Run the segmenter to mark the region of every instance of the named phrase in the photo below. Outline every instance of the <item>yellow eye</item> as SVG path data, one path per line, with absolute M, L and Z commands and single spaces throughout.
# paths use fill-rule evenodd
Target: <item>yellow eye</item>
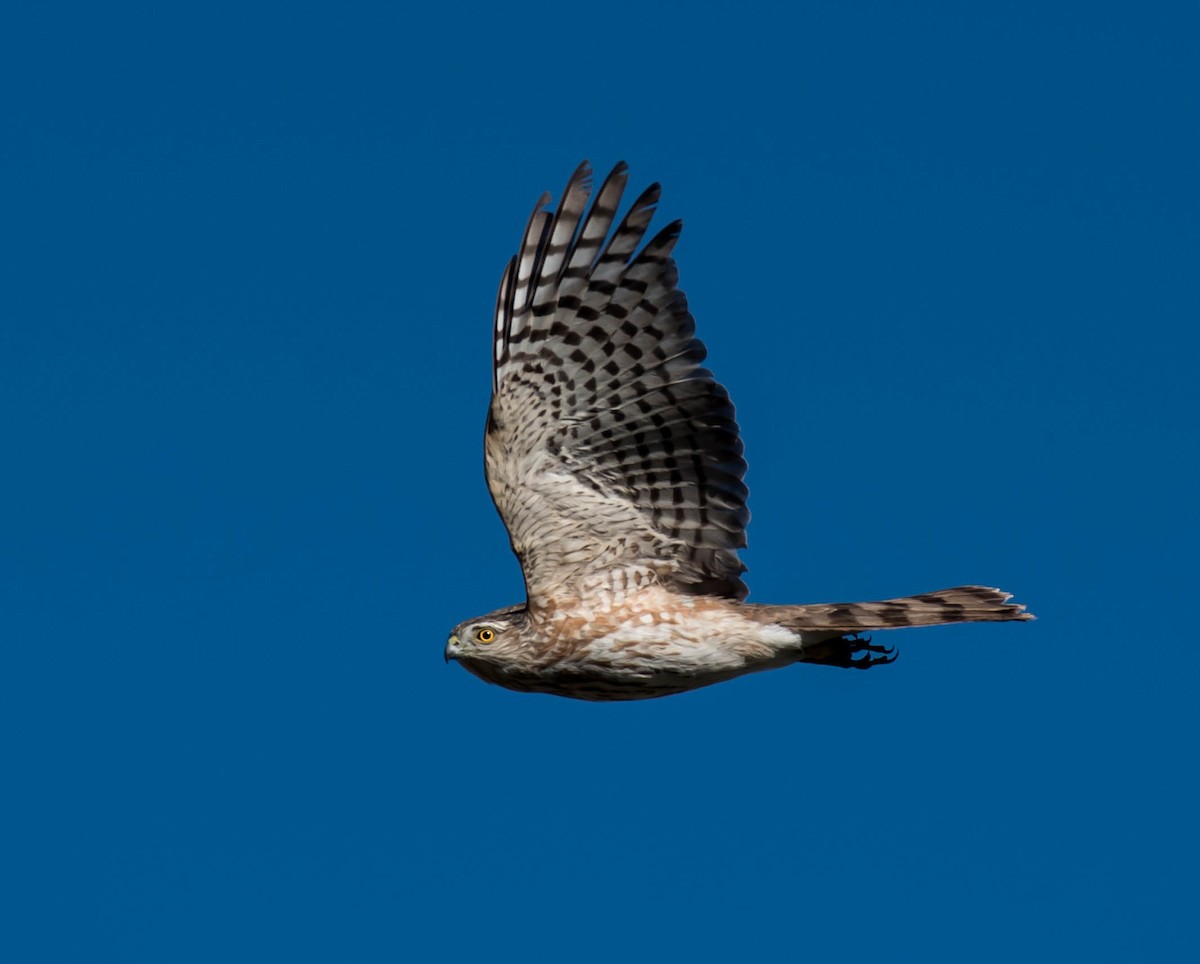
M 495 632 L 489 628 L 482 628 L 475 633 L 477 641 L 484 644 L 491 643 L 495 638 Z

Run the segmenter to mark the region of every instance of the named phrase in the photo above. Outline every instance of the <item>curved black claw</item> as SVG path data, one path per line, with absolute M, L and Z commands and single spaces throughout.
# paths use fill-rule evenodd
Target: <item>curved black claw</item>
M 857 633 L 824 642 L 805 649 L 803 661 L 825 665 L 864 670 L 893 662 L 899 657 L 896 648 L 872 643 L 871 637 L 859 637 Z
M 898 657 L 898 650 L 894 647 L 872 644 L 869 637 L 863 641 L 861 646 L 854 650 L 854 654 L 861 654 L 851 660 L 850 667 L 858 669 L 867 669 L 877 665 L 885 665 L 895 661 Z

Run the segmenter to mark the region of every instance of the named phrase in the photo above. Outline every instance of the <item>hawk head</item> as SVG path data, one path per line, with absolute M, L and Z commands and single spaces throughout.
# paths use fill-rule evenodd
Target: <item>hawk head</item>
M 462 622 L 454 628 L 446 644 L 445 661 L 457 660 L 470 670 L 478 674 L 483 666 L 509 663 L 520 660 L 524 647 L 520 631 L 527 619 L 526 607 L 522 605 L 502 609 Z

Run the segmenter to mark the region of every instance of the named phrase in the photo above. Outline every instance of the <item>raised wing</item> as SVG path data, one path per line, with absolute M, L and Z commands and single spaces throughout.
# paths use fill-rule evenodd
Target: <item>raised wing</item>
M 618 593 L 657 582 L 682 592 L 745 598 L 737 549 L 746 545 L 745 465 L 733 407 L 726 392 L 701 365 L 705 355 L 670 255 L 682 229 L 679 221 L 669 224 L 638 251 L 661 193 L 657 183 L 644 192 L 609 236 L 628 173 L 624 162 L 614 167 L 585 216 L 592 174 L 586 161 L 573 174 L 556 212 L 548 211 L 549 195 L 542 196 L 530 219 L 518 254 L 510 260 L 499 287 L 494 338 L 493 390 L 485 441 L 485 463 L 489 487 L 523 569 L 531 609 L 562 606 L 600 592 Z

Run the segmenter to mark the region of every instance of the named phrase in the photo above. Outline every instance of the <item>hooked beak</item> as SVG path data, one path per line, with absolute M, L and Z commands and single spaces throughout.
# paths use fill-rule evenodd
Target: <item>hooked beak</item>
M 444 660 L 447 664 L 451 659 L 457 659 L 459 654 L 459 645 L 460 641 L 458 635 L 451 635 L 448 640 L 444 652 Z

